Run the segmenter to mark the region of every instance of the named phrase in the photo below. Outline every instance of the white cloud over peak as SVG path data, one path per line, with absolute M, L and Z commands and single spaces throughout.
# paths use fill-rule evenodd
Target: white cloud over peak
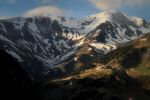
M 43 15 L 58 16 L 68 16 L 72 15 L 73 11 L 72 13 L 72 10 L 67 10 L 61 9 L 57 7 L 53 6 L 41 6 L 43 7 L 39 7 L 28 11 L 23 14 L 24 17 L 30 17 L 34 16 Z
M 16 1 L 14 0 L 9 0 L 6 2 L 11 3 L 16 3 Z
M 121 7 L 121 0 L 87 0 L 94 5 L 97 9 L 101 10 L 105 10 L 116 9 Z

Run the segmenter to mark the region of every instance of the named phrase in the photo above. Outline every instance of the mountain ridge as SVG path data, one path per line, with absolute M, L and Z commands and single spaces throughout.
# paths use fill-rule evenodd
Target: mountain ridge
M 0 40 L 1 44 L 0 49 L 5 50 L 15 58 L 26 70 L 32 78 L 34 80 L 38 80 L 40 76 L 41 79 L 47 76 L 55 76 L 56 74 L 63 73 L 56 67 L 61 64 L 70 61 L 70 59 L 78 58 L 77 54 L 79 54 L 81 50 L 86 48 L 87 55 L 92 59 L 108 52 L 118 47 L 118 44 L 123 44 L 136 38 L 145 33 L 149 32 L 150 22 L 141 19 L 130 17 L 118 11 L 106 11 L 108 12 L 103 12 L 96 15 L 93 15 L 81 18 L 72 18 L 60 17 L 36 16 L 27 18 L 23 18 L 19 17 L 8 19 L 0 19 Z M 86 54 L 82 52 L 81 54 Z M 70 69 L 73 70 L 73 68 Z

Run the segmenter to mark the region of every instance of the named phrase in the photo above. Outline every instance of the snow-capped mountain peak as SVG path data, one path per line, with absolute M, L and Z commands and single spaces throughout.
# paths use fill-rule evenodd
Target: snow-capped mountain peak
M 4 19 L 0 19 L 0 49 L 6 50 L 9 53 L 16 59 L 17 59 L 20 63 L 35 80 L 41 79 L 50 76 L 50 74 L 54 73 L 59 65 L 68 61 L 76 57 L 76 53 L 84 48 L 88 48 L 86 50 L 92 50 L 95 55 L 96 56 L 104 54 L 116 48 L 118 43 L 122 43 L 130 41 L 136 38 L 145 33 L 150 32 L 150 22 L 146 21 L 143 19 L 135 17 L 131 17 L 126 15 L 125 14 L 115 10 L 110 10 L 112 11 L 107 11 L 97 14 L 81 18 L 77 18 L 57 16 L 46 16 L 44 15 L 25 18 L 19 17 Z M 88 54 L 92 57 L 93 57 L 93 54 Z M 88 47 L 86 46 L 90 46 L 90 49 Z

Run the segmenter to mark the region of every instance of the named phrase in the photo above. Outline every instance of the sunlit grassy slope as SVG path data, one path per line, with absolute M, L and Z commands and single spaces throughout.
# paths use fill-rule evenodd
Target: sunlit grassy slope
M 105 65 L 109 66 L 113 66 L 111 67 L 117 69 L 122 69 L 126 71 L 128 75 L 135 78 L 139 78 L 139 76 L 149 76 L 150 74 L 150 33 L 148 33 L 138 38 L 115 50 L 113 50 L 110 52 L 90 62 L 85 64 L 79 68 L 77 69 L 73 72 L 67 75 L 66 77 L 70 77 L 71 75 L 71 79 L 73 77 L 77 79 L 83 78 L 90 75 L 95 75 L 95 77 L 99 78 L 105 74 L 111 73 L 111 71 L 102 71 L 100 72 L 96 70 L 97 66 L 98 65 L 105 66 Z M 147 83 L 150 83 L 150 79 L 149 82 Z M 147 87 L 150 88 L 150 86 Z

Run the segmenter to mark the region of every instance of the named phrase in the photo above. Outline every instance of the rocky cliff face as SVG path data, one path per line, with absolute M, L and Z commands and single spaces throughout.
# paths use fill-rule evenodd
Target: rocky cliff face
M 70 59 L 75 58 L 77 53 L 83 49 L 90 50 L 95 51 L 95 55 L 90 54 L 91 58 L 92 57 L 104 54 L 111 50 L 116 49 L 118 44 L 121 44 L 132 40 L 136 38 L 145 33 L 150 32 L 150 22 L 146 21 L 143 19 L 135 17 L 131 17 L 124 14 L 118 11 L 108 11 L 97 14 L 81 18 L 77 18 L 55 17 L 41 16 L 37 16 L 30 18 L 23 18 L 19 17 L 6 19 L 0 19 L 0 49 L 4 50 L 13 56 L 28 73 L 34 81 L 42 81 L 47 79 L 53 75 L 53 76 L 62 72 L 56 68 L 59 65 L 70 60 Z

